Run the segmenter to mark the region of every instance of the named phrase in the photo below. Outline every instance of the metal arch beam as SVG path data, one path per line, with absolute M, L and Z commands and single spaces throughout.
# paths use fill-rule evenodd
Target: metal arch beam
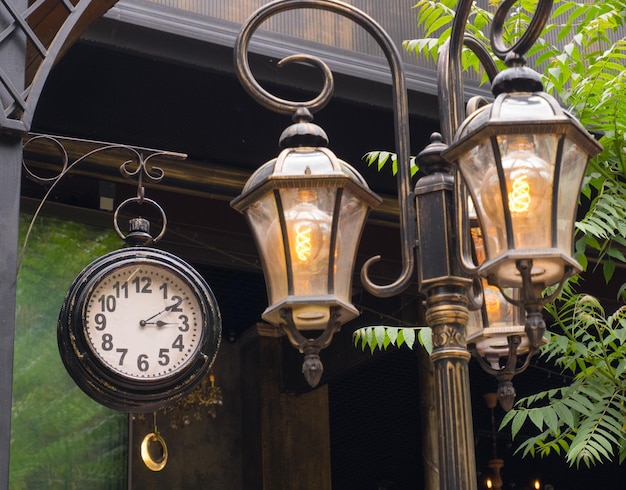
M 0 123 L 0 231 L 0 327 L 0 490 L 9 489 L 9 463 L 11 432 L 12 387 L 16 300 L 18 224 L 22 154 L 22 137 L 30 127 L 37 104 L 47 78 L 54 64 L 87 26 L 115 4 L 115 0 L 27 0 L 0 0 L 0 25 L 5 26 L 0 33 Z
M 19 71 L 10 76 L 0 64 L 0 93 L 4 109 L 0 113 L 0 131 L 5 132 L 23 134 L 30 129 L 36 107 L 45 83 L 52 68 L 70 46 L 91 23 L 105 13 L 118 0 L 39 0 L 32 2 L 28 8 L 20 7 L 18 0 L 1 0 L 8 24 L 0 34 L 0 47 L 20 37 L 26 48 L 24 72 Z

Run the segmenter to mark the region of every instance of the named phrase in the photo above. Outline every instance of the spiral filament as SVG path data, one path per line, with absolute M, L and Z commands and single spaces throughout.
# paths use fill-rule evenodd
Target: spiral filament
M 311 257 L 312 247 L 312 231 L 311 226 L 305 223 L 301 223 L 296 226 L 295 230 L 296 234 L 295 239 L 295 250 L 297 258 L 302 262 L 306 262 Z
M 509 209 L 512 213 L 525 213 L 529 210 L 531 202 L 530 185 L 527 179 L 529 177 L 525 174 L 522 174 L 514 179 L 511 192 L 508 193 Z

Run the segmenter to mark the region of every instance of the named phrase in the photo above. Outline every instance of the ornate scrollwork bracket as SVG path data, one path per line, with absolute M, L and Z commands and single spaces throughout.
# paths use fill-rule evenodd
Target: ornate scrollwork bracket
M 150 165 L 154 159 L 186 159 L 186 154 L 114 143 L 87 140 L 57 136 L 31 133 L 24 140 L 24 148 L 23 169 L 29 179 L 47 187 L 45 194 L 35 211 L 26 234 L 21 253 L 23 257 L 32 228 L 43 207 L 52 193 L 66 175 L 79 165 L 91 162 L 106 153 L 121 160 L 120 169 L 121 175 L 130 180 L 137 178 L 137 196 L 126 200 L 117 207 L 114 216 L 114 228 L 121 238 L 133 244 L 145 244 L 158 241 L 164 234 L 167 222 L 164 211 L 156 202 L 145 197 L 145 182 L 158 183 L 164 178 L 164 172 L 162 168 Z M 118 225 L 119 210 L 133 203 L 141 204 L 146 203 L 156 208 L 161 217 L 162 225 L 159 234 L 153 239 L 145 222 L 131 221 L 131 229 L 128 235 L 124 235 Z M 57 156 L 60 170 L 54 170 L 53 176 L 45 176 L 36 172 L 26 157 L 31 147 L 37 148 L 37 152 Z M 78 157 L 70 157 L 69 146 L 90 149 Z

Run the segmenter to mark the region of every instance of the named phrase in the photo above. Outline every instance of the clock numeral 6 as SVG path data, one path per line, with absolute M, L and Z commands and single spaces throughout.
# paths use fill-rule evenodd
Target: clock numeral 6
M 145 354 L 140 354 L 137 359 L 137 366 L 140 371 L 144 372 L 148 370 L 149 369 L 148 356 Z

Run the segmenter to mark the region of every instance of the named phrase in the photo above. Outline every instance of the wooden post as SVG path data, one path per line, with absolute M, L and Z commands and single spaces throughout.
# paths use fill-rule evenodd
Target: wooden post
M 243 446 L 244 488 L 251 490 L 291 490 L 297 488 L 321 490 L 331 490 L 330 465 L 330 445 L 328 391 L 325 385 L 307 393 L 296 395 L 285 393 L 283 389 L 283 339 L 278 329 L 262 324 L 245 340 L 246 346 L 242 353 L 244 366 L 242 370 L 243 426 L 242 442 Z

